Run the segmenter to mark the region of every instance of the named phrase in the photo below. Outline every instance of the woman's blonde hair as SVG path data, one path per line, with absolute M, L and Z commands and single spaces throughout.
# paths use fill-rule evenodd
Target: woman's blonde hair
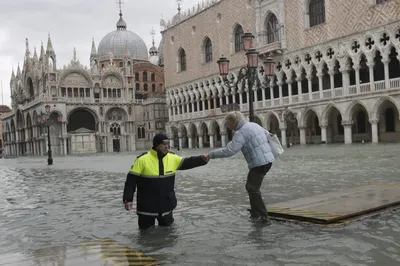
M 245 120 L 245 119 L 242 113 L 238 111 L 232 111 L 227 114 L 225 118 L 226 125 L 230 127 L 233 129 L 232 127 L 238 125 L 240 121 Z

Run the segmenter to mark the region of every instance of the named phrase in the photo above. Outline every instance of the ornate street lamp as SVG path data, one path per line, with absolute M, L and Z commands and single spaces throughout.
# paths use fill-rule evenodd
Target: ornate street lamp
M 50 124 L 52 123 L 51 118 L 51 114 L 50 105 L 46 105 L 45 108 L 45 112 L 42 111 L 40 116 L 38 116 L 38 120 L 39 124 L 41 122 L 47 127 L 47 131 L 48 149 L 48 160 L 47 158 L 48 165 L 52 165 L 53 163 L 52 152 L 51 147 L 50 128 Z M 57 121 L 61 123 L 63 118 L 62 115 L 58 115 L 57 117 Z
M 242 38 L 244 50 L 247 51 L 253 47 L 253 40 L 255 36 L 251 33 L 247 32 L 243 34 Z
M 254 85 L 259 86 L 261 85 L 260 81 L 257 74 L 259 52 L 252 48 L 252 41 L 254 37 L 251 33 L 245 33 L 242 37 L 245 51 L 246 49 L 247 62 L 247 66 L 243 67 L 239 70 L 238 79 L 234 85 L 235 87 L 243 80 L 247 80 L 250 91 L 249 94 L 249 118 L 251 122 L 255 121 L 254 113 L 253 100 L 253 89 Z M 219 66 L 219 71 L 225 84 L 230 88 L 230 82 L 227 77 L 229 72 L 229 60 L 222 56 L 217 62 Z

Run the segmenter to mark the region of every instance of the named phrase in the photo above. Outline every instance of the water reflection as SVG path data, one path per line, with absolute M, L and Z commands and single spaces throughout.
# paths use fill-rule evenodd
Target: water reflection
M 137 154 L 125 154 L 115 155 L 102 154 L 90 157 L 56 157 L 52 167 L 46 166 L 46 158 L 24 158 L 0 160 L 0 257 L 23 250 L 38 249 L 49 246 L 79 243 L 96 237 L 113 239 L 134 250 L 144 252 L 168 265 L 354 265 L 399 265 L 400 235 L 400 212 L 387 213 L 383 216 L 373 217 L 338 228 L 279 223 L 266 227 L 257 226 L 248 221 L 248 198 L 244 187 L 247 169 L 241 154 L 226 160 L 213 160 L 205 167 L 179 172 L 176 179 L 178 207 L 174 213 L 175 223 L 171 228 L 157 227 L 145 232 L 138 231 L 136 213 L 124 211 L 122 203 L 122 192 L 126 174 Z M 279 161 L 275 163 L 264 182 L 261 191 L 269 204 L 326 192 L 339 191 L 345 188 L 375 183 L 398 182 L 400 160 L 399 151 L 400 145 L 348 145 L 336 146 L 330 145 L 295 147 L 286 150 Z M 187 156 L 204 153 L 208 149 L 198 150 L 183 150 L 179 154 Z

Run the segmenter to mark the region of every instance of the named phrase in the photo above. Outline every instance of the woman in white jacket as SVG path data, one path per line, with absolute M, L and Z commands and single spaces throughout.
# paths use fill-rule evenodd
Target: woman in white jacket
M 267 135 L 271 133 L 255 123 L 246 121 L 242 113 L 237 111 L 234 111 L 227 114 L 225 119 L 227 127 L 235 131 L 232 141 L 228 143 L 226 147 L 214 150 L 208 153 L 209 159 L 224 158 L 232 156 L 241 150 L 247 162 L 249 170 L 247 177 L 246 187 L 249 197 L 251 208 L 251 218 L 265 222 L 268 224 L 270 223 L 266 207 L 261 195 L 260 188 L 263 180 L 266 174 L 270 169 L 275 158 L 269 145 Z

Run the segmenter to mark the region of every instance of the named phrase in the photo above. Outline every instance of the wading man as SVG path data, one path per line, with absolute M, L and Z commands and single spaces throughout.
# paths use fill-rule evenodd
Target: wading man
M 153 147 L 147 152 L 137 157 L 128 174 L 126 179 L 123 196 L 123 201 L 125 205 L 125 209 L 129 211 L 133 209 L 133 200 L 135 191 L 137 186 L 137 199 L 136 212 L 138 216 L 139 229 L 146 229 L 155 225 L 156 218 L 159 226 L 170 226 L 174 220 L 172 211 L 177 207 L 177 201 L 174 190 L 175 178 L 175 174 L 177 170 L 186 170 L 207 164 L 208 160 L 204 155 L 183 158 L 169 151 L 169 141 L 167 136 L 163 134 L 156 134 L 153 139 Z

